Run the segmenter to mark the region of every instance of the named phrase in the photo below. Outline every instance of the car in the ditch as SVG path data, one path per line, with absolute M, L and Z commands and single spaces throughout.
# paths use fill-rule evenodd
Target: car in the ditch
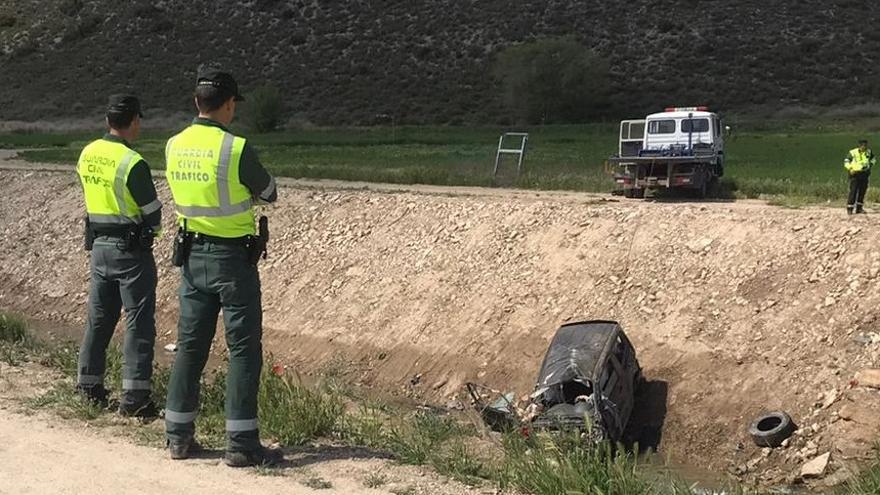
M 490 428 L 500 431 L 518 427 L 525 431 L 542 430 L 578 430 L 596 442 L 607 440 L 612 442 L 621 441 L 633 410 L 636 392 L 642 379 L 641 370 L 633 347 L 620 325 L 616 321 L 589 320 L 566 323 L 559 328 L 549 346 L 540 369 L 535 387 L 528 403 L 522 406 L 514 403 L 514 394 L 510 392 L 487 404 L 476 385 L 467 384 L 475 405 Z
M 613 321 L 592 320 L 567 323 L 561 326 L 551 342 L 540 369 L 534 392 L 531 396 L 531 429 L 575 429 L 587 431 L 594 440 L 620 441 L 633 410 L 636 391 L 642 379 L 641 370 L 633 347 L 619 323 Z

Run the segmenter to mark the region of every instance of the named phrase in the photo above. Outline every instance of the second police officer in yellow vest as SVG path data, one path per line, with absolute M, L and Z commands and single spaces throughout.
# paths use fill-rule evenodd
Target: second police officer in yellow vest
M 850 183 L 850 187 L 847 205 L 847 214 L 860 213 L 865 213 L 864 208 L 864 203 L 869 181 L 870 171 L 872 167 L 876 162 L 873 152 L 869 149 L 867 140 L 860 140 L 858 147 L 849 151 L 844 161 L 844 167 L 849 173 Z
M 120 414 L 147 418 L 157 416 L 158 412 L 150 397 L 155 336 L 155 295 L 157 272 L 152 250 L 153 238 L 161 232 L 161 208 L 147 163 L 130 145 L 140 134 L 141 107 L 137 97 L 122 94 L 110 96 L 106 120 L 110 130 L 104 137 L 91 143 L 82 152 L 76 169 L 83 188 L 87 213 L 86 232 L 86 249 L 90 251 L 90 284 L 87 325 L 78 359 L 77 390 L 89 400 L 107 406 L 109 392 L 104 386 L 106 351 L 123 308 L 126 314 L 123 346 L 122 395 L 119 406 Z
M 166 175 L 174 200 L 181 229 L 176 257 L 181 266 L 179 301 L 178 348 L 169 383 L 166 410 L 166 433 L 172 459 L 183 459 L 199 448 L 195 438 L 195 422 L 199 406 L 199 381 L 209 355 L 218 317 L 222 310 L 229 357 L 225 405 L 227 438 L 226 463 L 235 467 L 277 463 L 281 458 L 280 452 L 262 447 L 259 436 L 257 399 L 262 365 L 262 311 L 259 273 L 248 248 L 256 234 L 254 204 L 275 202 L 277 195 L 275 182 L 261 164 L 254 149 L 246 140 L 231 133 L 227 127 L 233 120 L 237 102 L 243 100 L 235 80 L 229 73 L 213 65 L 199 66 L 195 91 L 195 103 L 199 113 L 191 126 L 169 140 L 166 147 Z

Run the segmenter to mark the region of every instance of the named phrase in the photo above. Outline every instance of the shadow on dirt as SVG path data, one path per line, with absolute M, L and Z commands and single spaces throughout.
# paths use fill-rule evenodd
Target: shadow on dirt
M 663 429 L 667 412 L 668 382 L 660 380 L 649 380 L 643 382 L 636 393 L 633 412 L 624 435 L 624 444 L 630 451 L 638 448 L 639 454 L 658 451 L 661 444 Z
M 698 203 L 727 203 L 734 202 L 736 198 L 733 190 L 726 187 L 724 183 L 715 186 L 705 197 L 702 197 L 690 190 L 681 190 L 671 189 L 657 191 L 645 199 L 648 201 L 663 203 L 691 202 Z
M 371 459 L 392 459 L 393 457 L 389 453 L 367 448 L 350 447 L 342 446 L 329 446 L 325 446 L 294 448 L 285 449 L 285 461 L 281 466 L 288 468 L 298 468 L 334 460 Z

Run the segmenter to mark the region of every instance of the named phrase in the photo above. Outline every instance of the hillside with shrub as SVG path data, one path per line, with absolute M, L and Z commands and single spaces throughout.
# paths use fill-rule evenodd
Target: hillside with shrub
M 221 60 L 238 74 L 246 91 L 265 86 L 277 87 L 285 101 L 285 119 L 322 124 L 426 123 L 501 123 L 515 121 L 518 112 L 507 104 L 497 69 L 499 53 L 512 46 L 542 38 L 569 37 L 582 45 L 600 65 L 607 64 L 608 100 L 587 114 L 571 112 L 579 120 L 613 119 L 628 113 L 641 114 L 668 104 L 709 104 L 718 109 L 778 109 L 793 105 L 832 105 L 865 103 L 880 100 L 880 83 L 875 60 L 880 50 L 880 31 L 871 20 L 880 12 L 880 4 L 848 0 L 762 1 L 690 0 L 682 3 L 653 0 L 575 2 L 571 0 L 509 3 L 496 0 L 322 0 L 252 0 L 247 2 L 63 0 L 6 0 L 0 7 L 0 119 L 44 119 L 98 115 L 106 93 L 128 86 L 142 95 L 151 112 L 189 111 L 195 68 L 201 60 Z

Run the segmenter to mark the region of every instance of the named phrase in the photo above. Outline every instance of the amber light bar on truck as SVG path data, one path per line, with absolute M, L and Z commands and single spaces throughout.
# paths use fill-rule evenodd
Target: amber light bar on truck
M 665 108 L 665 112 L 690 112 L 699 111 L 708 112 L 709 110 L 708 106 L 697 106 L 695 107 L 669 107 Z

